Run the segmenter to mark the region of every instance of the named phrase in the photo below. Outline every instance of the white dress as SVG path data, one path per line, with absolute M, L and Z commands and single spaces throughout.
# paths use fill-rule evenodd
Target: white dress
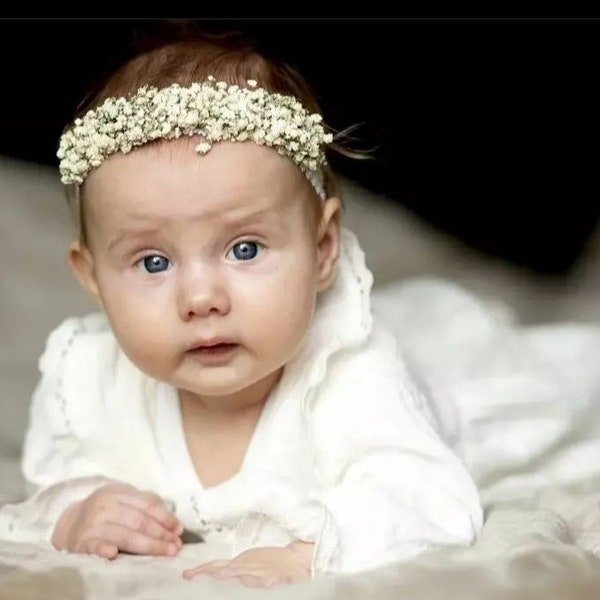
M 436 419 L 406 368 L 393 336 L 372 319 L 370 304 L 371 277 L 355 237 L 344 229 L 338 277 L 333 287 L 322 296 L 305 343 L 266 402 L 238 475 L 217 486 L 204 488 L 196 475 L 184 438 L 176 390 L 139 372 L 119 348 L 103 314 L 68 319 L 52 332 L 40 362 L 41 380 L 33 396 L 22 464 L 32 495 L 22 504 L 7 505 L 0 510 L 0 538 L 48 543 L 57 517 L 70 503 L 84 497 L 109 479 L 123 480 L 139 488 L 152 490 L 166 498 L 187 529 L 204 537 L 225 540 L 231 556 L 249 547 L 285 544 L 295 539 L 315 542 L 312 574 L 357 572 L 407 558 L 434 546 L 473 543 L 482 525 L 482 511 L 477 490 L 464 465 L 438 435 Z

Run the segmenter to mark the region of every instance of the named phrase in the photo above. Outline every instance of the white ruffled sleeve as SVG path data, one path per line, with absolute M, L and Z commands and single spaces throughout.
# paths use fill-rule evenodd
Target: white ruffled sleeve
M 34 392 L 30 406 L 29 423 L 24 442 L 21 465 L 27 488 L 28 500 L 18 504 L 7 504 L 0 509 L 0 538 L 29 542 L 49 542 L 57 519 L 67 506 L 87 496 L 110 479 L 102 475 L 103 468 L 98 455 L 86 447 L 86 436 L 80 425 L 87 420 L 101 427 L 103 423 L 93 420 L 99 416 L 91 409 L 98 389 L 93 380 L 97 365 L 90 361 L 74 361 L 78 352 L 80 338 L 89 331 L 99 330 L 103 325 L 102 315 L 91 315 L 84 318 L 72 318 L 65 321 L 51 333 L 39 363 L 41 378 Z M 67 402 L 66 379 L 74 368 L 90 384 L 80 390 L 80 407 Z M 83 367 L 89 372 L 81 373 Z
M 440 439 L 434 430 L 423 398 L 414 387 L 397 354 L 392 336 L 375 327 L 367 350 L 363 348 L 332 359 L 328 376 L 309 405 L 307 413 L 313 438 L 314 466 L 319 486 L 309 502 L 298 507 L 288 519 L 288 528 L 300 539 L 315 542 L 313 574 L 357 572 L 409 558 L 429 548 L 448 545 L 467 545 L 474 541 L 482 526 L 482 511 L 475 485 L 461 462 Z

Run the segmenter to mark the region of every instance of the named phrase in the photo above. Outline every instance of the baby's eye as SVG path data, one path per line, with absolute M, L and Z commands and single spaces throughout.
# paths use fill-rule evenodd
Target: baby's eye
M 254 259 L 259 252 L 261 245 L 256 242 L 248 241 L 243 241 L 234 245 L 227 254 L 227 258 L 230 260 L 246 261 Z
M 139 267 L 149 273 L 157 273 L 165 271 L 170 267 L 170 260 L 160 255 L 150 255 L 145 257 L 138 262 Z

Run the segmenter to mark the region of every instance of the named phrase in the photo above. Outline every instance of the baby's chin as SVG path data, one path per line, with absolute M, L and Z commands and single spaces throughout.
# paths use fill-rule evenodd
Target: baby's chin
M 196 399 L 204 403 L 208 401 L 216 407 L 222 406 L 233 409 L 259 405 L 265 401 L 279 380 L 284 369 L 280 366 L 277 370 L 264 373 L 245 373 L 232 369 L 213 369 L 210 373 L 205 373 L 191 380 L 176 379 L 168 382 L 179 391 L 180 397 L 192 402 Z

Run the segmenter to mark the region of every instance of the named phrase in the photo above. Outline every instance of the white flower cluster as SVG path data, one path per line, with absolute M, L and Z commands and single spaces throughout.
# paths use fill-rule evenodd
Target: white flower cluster
M 141 88 L 131 97 L 108 98 L 98 107 L 75 120 L 74 125 L 62 135 L 57 155 L 60 160 L 61 181 L 66 184 L 81 184 L 89 172 L 100 165 L 108 156 L 119 151 L 125 153 L 136 147 L 157 139 L 171 139 L 186 135 L 200 135 L 204 139 L 195 149 L 201 154 L 207 153 L 215 141 L 250 141 L 272 147 L 295 162 L 307 175 L 325 164 L 324 146 L 332 141 L 332 135 L 324 130 L 321 114 L 309 113 L 295 97 L 270 92 L 258 87 L 255 80 L 247 80 L 248 88 L 227 84 L 210 76 L 207 80 L 184 88 L 177 83 L 162 89 L 146 86 Z

